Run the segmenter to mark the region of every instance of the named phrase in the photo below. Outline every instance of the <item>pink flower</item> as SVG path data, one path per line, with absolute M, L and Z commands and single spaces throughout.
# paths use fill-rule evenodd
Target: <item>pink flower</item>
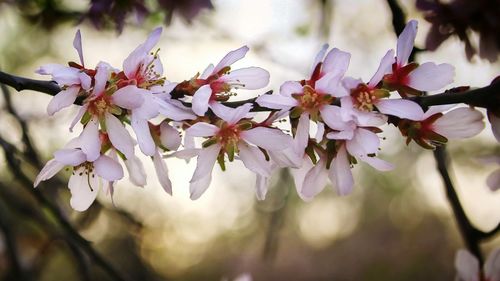
M 491 252 L 487 258 L 483 269 L 480 268 L 478 259 L 468 251 L 463 249 L 457 251 L 455 258 L 455 266 L 457 273 L 456 280 L 461 281 L 500 281 L 500 249 L 496 249 Z
M 84 68 L 83 54 L 81 42 L 81 35 L 79 29 L 75 35 L 73 44 L 79 55 L 81 66 L 75 63 L 70 63 L 69 67 L 57 64 L 49 64 L 41 66 L 36 72 L 36 73 L 44 75 L 52 75 L 52 79 L 58 84 L 60 85 L 62 90 L 52 98 L 47 108 L 47 114 L 52 115 L 60 110 L 73 104 L 82 89 L 85 92 L 90 89 L 92 80 L 88 74 L 93 72 Z
M 266 160 L 266 156 L 260 149 L 268 151 L 277 151 L 286 149 L 290 144 L 290 138 L 278 129 L 259 126 L 246 118 L 252 108 L 251 104 L 246 104 L 234 109 L 231 109 L 220 116 L 221 120 L 217 120 L 217 126 L 212 124 L 201 122 L 196 123 L 186 130 L 186 138 L 199 137 L 210 138 L 204 142 L 203 147 L 198 153 L 197 166 L 193 176 L 190 182 L 191 199 L 198 199 L 208 187 L 211 180 L 211 173 L 216 159 L 224 170 L 225 168 L 224 159 L 226 154 L 230 162 L 237 156 L 248 169 L 266 178 L 270 177 L 270 162 Z
M 409 120 L 402 120 L 397 124 L 403 136 L 407 137 L 407 144 L 412 140 L 424 148 L 433 149 L 435 145 L 445 143 L 450 139 L 455 139 L 468 138 L 476 135 L 484 129 L 483 115 L 478 111 L 469 107 L 462 107 L 454 109 L 446 113 L 442 113 L 451 107 L 449 106 L 433 106 L 428 109 L 420 120 L 413 121 Z
M 420 65 L 413 63 L 408 64 L 408 60 L 412 51 L 417 31 L 417 21 L 413 20 L 408 23 L 403 31 L 398 38 L 397 45 L 397 52 L 395 62 L 393 58 L 386 58 L 392 65 L 392 70 L 384 78 L 383 83 L 392 90 L 397 90 L 404 98 L 409 94 L 419 94 L 419 91 L 431 91 L 438 90 L 453 82 L 454 70 L 453 66 L 446 64 L 441 64 L 437 65 L 431 62 L 424 63 Z
M 216 101 L 224 101 L 229 98 L 232 89 L 238 89 L 242 88 L 252 90 L 260 89 L 266 86 L 269 82 L 269 73 L 265 70 L 258 67 L 250 67 L 239 69 L 232 71 L 230 65 L 240 60 L 245 56 L 249 49 L 246 45 L 230 52 L 215 66 L 209 65 L 199 77 L 195 77 L 189 81 L 185 81 L 179 85 L 180 91 L 184 91 L 193 95 L 192 104 L 192 109 L 198 116 L 203 116 L 210 106 L 214 111 L 222 107 Z M 223 108 L 219 110 L 221 113 L 225 112 Z
M 34 183 L 34 187 L 38 186 L 40 182 L 50 179 L 63 168 L 66 166 L 72 167 L 73 171 L 68 183 L 71 194 L 70 204 L 72 208 L 78 211 L 85 211 L 94 201 L 100 188 L 120 179 L 123 177 L 123 170 L 120 164 L 116 160 L 116 156 L 114 150 L 110 150 L 110 156 L 100 154 L 101 143 L 98 137 L 97 140 L 91 138 L 88 131 L 84 131 L 79 137 L 72 140 L 63 149 L 59 150 L 54 153 L 54 159 L 49 160 L 37 176 Z

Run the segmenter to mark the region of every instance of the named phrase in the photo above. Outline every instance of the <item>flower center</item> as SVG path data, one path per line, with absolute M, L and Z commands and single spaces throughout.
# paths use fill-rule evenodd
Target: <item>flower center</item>
M 218 143 L 225 147 L 228 145 L 232 145 L 236 144 L 239 140 L 240 138 L 240 134 L 241 130 L 235 125 L 229 125 L 225 123 L 217 134 L 216 137 Z
M 315 113 L 324 105 L 330 104 L 333 100 L 335 98 L 329 95 L 318 92 L 309 85 L 305 85 L 303 88 L 303 93 L 299 94 L 292 94 L 293 97 L 298 100 L 300 108 L 310 113 Z
M 351 96 L 353 103 L 354 107 L 361 111 L 369 112 L 374 110 L 374 104 L 381 98 L 386 97 L 390 94 L 387 91 L 378 89 L 373 89 L 369 87 L 365 84 L 361 84 L 351 91 Z

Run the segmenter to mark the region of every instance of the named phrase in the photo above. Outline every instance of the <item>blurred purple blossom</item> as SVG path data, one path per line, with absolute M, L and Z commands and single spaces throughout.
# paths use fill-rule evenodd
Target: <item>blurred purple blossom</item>
M 158 0 L 158 5 L 166 11 L 166 15 L 165 22 L 168 23 L 171 21 L 172 15 L 174 12 L 179 13 L 179 15 L 189 22 L 200 13 L 201 10 L 206 9 L 210 10 L 214 8 L 210 0 Z

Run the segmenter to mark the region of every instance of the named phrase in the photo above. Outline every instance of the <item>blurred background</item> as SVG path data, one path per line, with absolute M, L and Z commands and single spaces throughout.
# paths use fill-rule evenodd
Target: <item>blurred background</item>
M 41 93 L 3 88 L 0 100 L 0 225 L 0 279 L 9 280 L 120 280 L 120 274 L 127 280 L 229 280 L 248 272 L 256 280 L 452 280 L 454 276 L 454 256 L 457 249 L 464 247 L 431 152 L 412 144 L 406 147 L 396 128 L 389 126 L 384 129 L 381 157 L 397 165 L 395 171 L 382 173 L 360 164 L 355 167 L 355 193 L 340 198 L 328 187 L 310 203 L 298 199 L 289 171 L 283 170 L 275 173 L 266 201 L 255 200 L 255 176 L 236 161 L 224 172 L 215 166 L 211 187 L 198 201 L 190 201 L 188 189 L 195 162 L 167 159 L 175 195 L 168 196 L 157 182 L 151 160 L 143 158 L 148 175 L 148 186 L 139 189 L 123 179 L 116 186 L 114 205 L 103 191 L 94 205 L 82 214 L 69 208 L 68 173 L 62 173 L 33 191 L 32 181 L 51 154 L 74 136 L 67 129 L 77 109 L 69 109 L 48 118 L 46 108 L 51 97 Z M 2 0 L 0 4 L 0 69 L 8 73 L 38 79 L 48 79 L 33 72 L 44 63 L 65 63 L 79 60 L 71 42 L 77 29 L 82 31 L 84 56 L 87 68 L 103 60 L 119 68 L 130 52 L 143 41 L 154 27 L 164 25 L 163 35 L 158 45 L 167 80 L 176 81 L 188 79 L 211 63 L 216 63 L 229 51 L 248 44 L 251 52 L 234 67 L 259 66 L 271 72 L 271 84 L 262 91 L 241 91 L 237 98 L 247 99 L 270 89 L 277 90 L 285 80 L 301 80 L 307 76 L 316 52 L 326 43 L 352 53 L 348 75 L 369 80 L 387 50 L 397 45 L 388 3 L 399 4 L 407 18 L 420 21 L 416 46 L 423 50 L 415 58 L 420 62 L 452 63 L 456 69 L 454 86 L 486 87 L 498 74 L 499 16 L 497 1 L 452 1 L 452 8 L 446 9 L 436 1 L 334 0 L 194 0 L 186 1 L 152 0 L 92 1 L 52 0 L 16 1 Z M 500 154 L 500 150 L 487 123 L 485 130 L 474 139 L 453 142 L 448 146 L 452 161 L 452 172 L 461 202 L 473 225 L 484 231 L 494 228 L 500 220 L 500 193 L 493 193 L 486 186 L 485 179 L 498 166 L 482 164 L 480 158 Z M 500 245 L 499 237 L 481 245 L 485 253 Z

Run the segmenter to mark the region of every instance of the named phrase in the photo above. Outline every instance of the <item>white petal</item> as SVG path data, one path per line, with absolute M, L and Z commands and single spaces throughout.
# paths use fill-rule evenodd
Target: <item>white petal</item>
M 426 112 L 425 112 L 423 117 L 422 120 L 424 120 L 430 117 L 435 114 L 439 113 L 443 113 L 457 106 L 457 104 L 449 104 L 451 105 L 446 105 L 430 106 Z
M 82 163 L 86 161 L 86 155 L 79 149 L 59 149 L 61 150 L 57 150 L 54 154 L 54 159 L 59 163 L 64 165 L 73 166 L 77 166 Z
M 96 74 L 94 78 L 95 82 L 93 92 L 93 96 L 98 96 L 102 94 L 104 92 L 105 88 L 108 78 L 108 68 L 107 68 L 103 66 L 98 66 L 97 69 Z
M 257 200 L 265 200 L 266 195 L 268 190 L 269 178 L 263 176 L 259 174 L 256 174 L 256 194 Z
M 368 84 L 368 86 L 373 88 L 374 87 L 381 81 L 384 75 L 391 72 L 391 67 L 394 62 L 394 50 L 391 49 L 384 55 L 376 72 L 370 80 Z
M 162 100 L 158 99 L 154 99 L 159 106 L 159 112 L 168 118 L 177 121 L 187 120 L 191 120 L 196 119 L 196 115 L 189 109 L 183 106 L 181 102 L 176 100 L 168 101 L 169 102 Z
M 341 146 L 336 156 L 333 160 L 329 172 L 329 177 L 331 181 L 335 183 L 336 190 L 339 195 L 346 195 L 352 192 L 354 184 L 354 180 L 350 169 L 350 165 L 345 147 L 346 146 Z
M 210 173 L 196 181 L 192 182 L 190 182 L 190 199 L 193 200 L 197 200 L 206 190 L 209 186 L 212 178 L 211 173 Z
M 151 50 L 158 42 L 160 38 L 162 31 L 162 27 L 157 27 L 151 32 L 143 45 L 144 46 L 144 50 L 147 52 L 151 51 Z
M 135 111 L 131 115 L 131 125 L 136 135 L 139 146 L 141 150 L 145 155 L 152 156 L 156 151 L 156 145 L 151 134 L 148 121 L 136 116 Z
M 224 116 L 220 115 L 218 116 L 229 124 L 235 124 L 241 120 L 241 119 L 246 118 L 253 106 L 251 103 L 245 103 L 245 104 L 231 110 L 225 114 L 224 115 Z
M 201 150 L 198 155 L 196 168 L 192 178 L 191 179 L 190 183 L 200 180 L 206 176 L 211 174 L 213 167 L 221 149 L 221 145 L 217 143 L 202 149 Z
M 270 75 L 268 71 L 259 67 L 249 67 L 247 68 L 237 69 L 222 77 L 223 80 L 231 83 L 232 84 L 236 83 L 238 84 L 233 86 L 237 89 L 240 88 L 244 88 L 249 90 L 253 90 L 260 89 L 268 85 L 269 81 Z
M 134 85 L 131 85 L 118 89 L 111 97 L 112 102 L 117 105 L 123 108 L 129 109 L 133 109 L 138 108 L 143 104 L 144 100 L 143 95 L 152 94 L 147 90 L 138 88 Z
M 272 161 L 282 168 L 288 167 L 299 168 L 302 164 L 302 159 L 303 161 L 302 155 L 297 154 L 293 148 L 289 147 L 284 150 L 276 151 L 269 150 L 268 153 Z
M 87 161 L 92 162 L 96 160 L 100 155 L 101 146 L 101 142 L 99 134 L 98 124 L 96 120 L 92 119 L 87 123 L 79 137 L 78 137 L 81 149 L 85 154 L 87 158 Z
M 256 101 L 259 105 L 264 107 L 283 110 L 284 109 L 290 109 L 290 108 L 298 105 L 298 104 L 297 100 L 291 97 L 275 94 L 265 94 L 267 95 L 262 95 L 257 98 Z
M 178 149 L 181 143 L 182 139 L 179 132 L 173 127 L 166 122 L 162 122 L 160 125 L 160 141 L 163 146 L 169 150 L 174 151 Z
M 437 133 L 441 135 L 451 139 L 468 138 L 476 135 L 483 130 L 484 126 L 483 117 L 482 113 L 474 109 L 467 107 L 461 107 L 450 111 L 435 121 L 432 125 L 433 130 Z
M 343 76 L 347 70 L 349 65 L 351 54 L 340 50 L 334 47 L 326 56 L 322 68 L 322 72 L 328 73 L 332 73 L 336 76 Z
M 344 77 L 342 80 L 342 85 L 349 91 L 356 88 L 358 85 L 363 83 L 364 82 L 360 79 L 358 79 L 351 77 Z
M 327 50 L 329 47 L 329 45 L 328 44 L 324 44 L 320 50 L 315 57 L 314 61 L 312 65 L 311 74 L 315 69 L 318 63 L 320 63 L 323 59 Z
M 309 157 L 305 156 L 303 159 L 303 163 L 301 167 L 297 169 L 291 169 L 290 171 L 293 177 L 297 193 L 302 200 L 307 201 L 308 201 L 312 198 L 305 198 L 302 194 L 304 179 L 306 175 L 314 166 L 312 162 L 310 161 Z
M 124 160 L 125 165 L 129 174 L 129 178 L 130 180 L 134 185 L 142 187 L 146 185 L 147 181 L 147 176 L 143 165 L 141 160 L 136 156 L 134 154 L 134 156 L 128 159 Z
M 402 118 L 413 120 L 422 120 L 424 113 L 420 106 L 416 103 L 412 101 L 408 100 L 400 99 L 379 99 L 375 104 L 378 110 L 382 113 L 395 116 Z
M 341 112 L 341 108 L 337 106 L 327 105 L 322 107 L 320 111 L 323 121 L 332 129 L 341 131 L 346 130 L 351 130 L 351 125 L 350 127 L 349 122 L 342 120 Z
M 85 106 L 80 107 L 78 112 L 76 116 L 75 116 L 70 125 L 69 131 L 72 132 L 74 127 L 81 119 L 87 110 L 88 109 L 88 105 L 83 105 Z
M 198 137 L 205 137 L 214 136 L 221 129 L 217 127 L 217 126 L 203 122 L 198 122 L 193 125 L 186 130 L 186 135 Z
M 317 126 L 317 131 L 315 137 L 315 138 L 318 143 L 322 141 L 324 136 L 325 128 L 324 124 L 322 123 L 318 123 Z
M 357 128 L 352 139 L 347 141 L 346 144 L 347 151 L 354 156 L 364 156 L 368 154 L 372 154 L 377 152 L 380 144 L 380 140 L 376 134 L 368 130 L 361 128 Z
M 417 31 L 417 27 L 418 23 L 416 20 L 410 20 L 407 24 L 402 32 L 399 36 L 397 42 L 397 61 L 399 66 L 406 65 L 409 57 L 412 51 Z
M 76 50 L 78 53 L 81 64 L 84 66 L 83 52 L 82 47 L 82 42 L 80 30 L 78 29 L 75 35 L 73 42 L 73 46 Z
M 212 90 L 209 85 L 205 85 L 201 87 L 194 93 L 192 100 L 192 110 L 199 116 L 204 116 L 206 112 L 208 109 L 208 105 L 210 98 L 212 94 Z
M 153 161 L 158 179 L 160 183 L 163 188 L 168 194 L 172 195 L 172 185 L 168 175 L 168 169 L 166 164 L 162 157 L 157 150 L 154 155 L 153 157 Z
M 185 150 L 180 150 L 170 154 L 166 156 L 167 158 L 170 157 L 175 157 L 181 159 L 188 160 L 199 155 L 201 149 L 183 149 Z
M 91 87 L 92 78 L 85 73 L 84 72 L 80 72 L 79 74 L 78 72 L 78 77 L 80 81 L 81 88 L 82 88 L 85 90 L 89 90 Z
M 128 132 L 120 121 L 116 117 L 109 113 L 105 113 L 105 119 L 108 135 L 111 142 L 114 147 L 121 152 L 128 158 L 133 157 L 134 153 L 134 141 Z
M 328 94 L 333 96 L 337 96 L 336 91 L 340 82 L 341 77 L 332 73 L 327 73 L 321 78 L 317 81 L 316 80 L 315 89 L 316 90 L 320 93 Z
M 209 64 L 207 67 L 200 76 L 199 79 L 205 79 L 209 77 L 213 72 L 214 68 L 214 65 L 213 64 Z
M 360 159 L 374 168 L 380 171 L 389 171 L 394 169 L 394 165 L 388 162 L 376 157 L 373 157 L 361 156 Z
M 60 163 L 54 159 L 50 159 L 45 165 L 39 173 L 36 178 L 34 182 L 34 187 L 37 187 L 41 181 L 43 181 L 47 180 L 51 178 L 61 170 L 65 165 L 61 163 Z
M 263 127 L 257 127 L 240 133 L 241 138 L 253 144 L 266 150 L 283 150 L 290 146 L 292 140 L 290 136 L 283 133 L 282 130 Z
M 292 94 L 299 94 L 303 93 L 303 87 L 299 82 L 295 81 L 287 81 L 281 85 L 279 94 L 286 97 L 292 97 Z
M 241 59 L 245 56 L 249 49 L 246 45 L 235 50 L 231 51 L 219 62 L 215 68 L 214 67 L 213 73 L 217 73 L 218 72 L 223 68 L 232 64 Z
M 465 281 L 479 281 L 479 276 L 480 272 L 478 260 L 469 252 L 466 250 L 461 249 L 457 251 L 455 258 L 455 266 L 459 278 Z
M 346 130 L 344 131 L 336 132 L 332 132 L 328 133 L 326 137 L 329 139 L 342 140 L 351 140 L 354 136 L 354 131 L 352 130 Z
M 302 113 L 299 119 L 295 136 L 294 140 L 292 144 L 294 149 L 298 155 L 303 155 L 308 144 L 309 140 L 309 127 L 310 123 L 309 114 L 307 113 Z
M 438 90 L 452 83 L 454 75 L 454 66 L 447 64 L 441 64 L 437 65 L 431 62 L 427 62 L 418 66 L 419 67 L 409 73 L 408 78 L 408 86 L 418 90 L 425 91 L 433 91 Z
M 115 160 L 114 160 L 110 157 L 105 155 L 101 155 L 94 163 L 95 173 L 108 181 L 115 181 L 123 178 L 124 174 L 122 166 Z
M 252 171 L 265 177 L 270 177 L 270 163 L 266 160 L 264 155 L 262 151 L 255 147 L 250 146 L 243 142 L 239 142 L 238 145 L 239 152 L 239 156 L 246 168 Z
M 70 205 L 74 210 L 82 212 L 88 209 L 93 202 L 96 198 L 101 183 L 98 177 L 85 174 L 85 168 L 81 167 L 75 171 L 73 175 L 69 178 L 68 186 L 71 194 Z
M 68 106 L 72 105 L 75 101 L 77 97 L 80 88 L 77 86 L 72 86 L 64 90 L 60 91 L 59 93 L 52 98 L 48 105 L 47 109 L 47 113 L 51 116 L 60 110 Z
M 484 265 L 484 270 L 486 279 L 492 281 L 496 281 L 500 280 L 500 249 L 498 248 L 492 251 L 488 256 Z
M 326 164 L 324 160 L 320 159 L 313 168 L 309 170 L 305 176 L 301 192 L 302 198 L 305 200 L 309 200 L 313 198 L 323 190 L 327 183 L 328 175 L 327 170 L 325 166 Z

